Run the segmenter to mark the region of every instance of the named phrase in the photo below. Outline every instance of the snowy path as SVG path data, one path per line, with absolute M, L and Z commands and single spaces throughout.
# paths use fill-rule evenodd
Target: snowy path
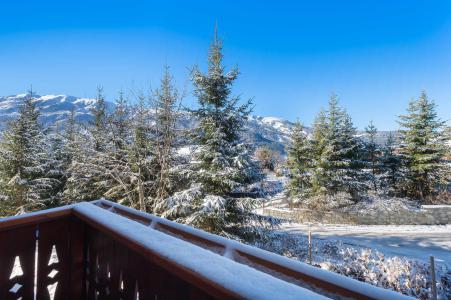
M 379 225 L 363 226 L 341 225 L 312 225 L 312 234 L 314 238 L 334 240 L 340 240 L 345 244 L 374 249 L 386 254 L 401 256 L 411 257 L 426 261 L 431 254 L 435 257 L 436 261 L 451 266 L 451 225 L 441 226 L 403 225 L 399 226 L 389 226 Z M 308 225 L 292 223 L 283 226 L 282 230 L 294 234 L 306 235 L 308 231 Z

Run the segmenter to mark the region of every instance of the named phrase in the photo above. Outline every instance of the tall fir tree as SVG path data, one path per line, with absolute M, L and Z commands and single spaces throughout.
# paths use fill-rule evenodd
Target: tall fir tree
M 174 169 L 177 165 L 177 157 L 175 152 L 179 135 L 177 125 L 181 97 L 178 91 L 174 85 L 174 80 L 169 70 L 169 66 L 165 65 L 164 72 L 160 85 L 160 88 L 155 91 L 154 99 L 155 117 L 155 139 L 156 161 L 155 204 L 155 209 L 161 206 L 162 202 L 174 192 L 177 185 L 178 185 L 177 174 L 174 174 Z
M 252 104 L 250 100 L 242 105 L 238 105 L 239 97 L 230 97 L 231 87 L 239 72 L 236 68 L 226 73 L 222 63 L 223 58 L 222 51 L 222 42 L 215 31 L 214 41 L 211 46 L 208 63 L 208 71 L 205 75 L 195 66 L 192 75 L 195 96 L 197 97 L 200 108 L 194 111 L 194 115 L 198 118 L 199 122 L 194 140 L 200 147 L 196 157 L 197 181 L 201 183 L 205 191 L 213 194 L 226 195 L 230 194 L 244 183 L 252 182 L 256 175 L 255 170 L 256 165 L 250 155 L 250 150 L 242 140 L 240 134 L 243 129 L 244 122 L 251 111 Z
M 231 87 L 238 75 L 237 69 L 226 72 L 223 64 L 222 43 L 215 30 L 215 36 L 210 48 L 207 73 L 202 73 L 196 66 L 192 72 L 192 80 L 194 87 L 194 94 L 198 100 L 199 108 L 193 111 L 199 122 L 192 140 L 197 145 L 191 167 L 190 177 L 192 184 L 189 190 L 177 193 L 168 199 L 168 207 L 172 208 L 164 214 L 167 216 L 177 218 L 182 221 L 196 226 L 208 231 L 236 238 L 250 238 L 260 231 L 254 225 L 265 222 L 252 212 L 256 204 L 256 199 L 241 197 L 249 184 L 261 177 L 257 162 L 253 160 L 251 147 L 243 141 L 241 136 L 243 129 L 244 122 L 251 110 L 251 101 L 246 102 L 240 106 L 238 97 L 231 97 Z
M 303 198 L 308 197 L 311 193 L 311 183 L 310 174 L 312 166 L 312 146 L 310 142 L 307 138 L 307 136 L 301 123 L 297 120 L 291 134 L 291 142 L 287 149 L 287 165 L 289 172 L 289 181 L 287 185 L 287 194 L 291 202 L 302 201 Z
M 143 93 L 140 92 L 137 96 L 137 102 L 133 109 L 134 119 L 132 123 L 132 138 L 130 148 L 130 160 L 131 170 L 133 173 L 133 184 L 134 202 L 130 205 L 143 211 L 152 211 L 151 197 L 150 196 L 155 193 L 155 150 L 151 142 L 152 138 L 152 126 L 150 116 L 150 102 Z
M 436 185 L 440 181 L 442 173 L 446 165 L 443 159 L 446 151 L 444 130 L 445 122 L 440 120 L 437 116 L 435 102 L 429 99 L 425 91 L 423 91 L 418 99 L 410 101 L 406 115 L 401 115 L 399 122 L 402 128 L 400 131 L 401 135 L 401 146 L 400 150 L 407 169 L 406 180 L 406 190 L 407 194 L 423 201 L 435 192 Z
M 339 107 L 337 96 L 333 94 L 330 99 L 327 112 L 321 111 L 315 120 L 312 145 L 313 145 L 314 160 L 313 164 L 312 179 L 313 192 L 318 195 L 334 195 L 338 193 L 345 193 L 355 200 L 358 199 L 359 192 L 365 190 L 365 186 L 362 182 L 363 175 L 361 170 L 362 166 L 359 143 L 355 136 L 356 131 L 348 114 L 343 109 Z
M 43 129 L 38 120 L 39 116 L 39 112 L 34 103 L 33 93 L 31 91 L 20 105 L 18 118 L 9 122 L 3 133 L 0 145 L 0 189 L 1 193 L 0 198 L 0 213 L 4 215 L 16 214 L 37 209 L 42 209 L 53 205 L 54 193 L 60 183 L 58 179 L 52 172 L 52 161 L 48 156 L 49 152 L 45 144 L 46 136 Z

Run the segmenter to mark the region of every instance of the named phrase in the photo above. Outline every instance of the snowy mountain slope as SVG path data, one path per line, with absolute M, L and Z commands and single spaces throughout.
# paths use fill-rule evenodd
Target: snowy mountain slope
M 280 118 L 270 117 L 250 116 L 246 125 L 246 138 L 251 141 L 257 146 L 267 146 L 284 154 L 285 150 L 285 146 L 289 143 L 290 139 L 290 134 L 294 125 L 294 123 Z
M 94 107 L 95 99 L 85 98 L 80 98 L 72 96 L 60 95 L 48 95 L 42 96 L 36 95 L 35 102 L 41 113 L 40 120 L 43 124 L 53 124 L 61 121 L 65 121 L 70 115 L 73 109 L 75 113 L 76 119 L 82 122 L 88 121 L 91 117 L 91 109 Z M 17 116 L 19 107 L 24 98 L 28 95 L 24 94 L 18 94 L 20 95 L 0 97 L 0 121 L 3 123 Z
M 95 99 L 89 98 L 82 98 L 64 95 L 46 95 L 42 96 L 36 95 L 34 100 L 41 113 L 40 120 L 42 124 L 49 125 L 65 121 L 70 115 L 73 109 L 74 110 L 77 121 L 85 122 L 89 121 L 92 117 L 91 109 L 94 107 Z M 246 138 L 257 146 L 265 145 L 279 151 L 283 152 L 286 144 L 289 140 L 289 136 L 293 123 L 286 120 L 269 117 L 264 117 L 250 116 L 246 128 Z M 0 97 L 0 128 L 5 125 L 5 122 L 14 118 L 18 115 L 18 111 L 20 104 L 27 95 L 25 93 L 13 96 L 8 96 Z M 196 122 L 189 113 L 184 112 L 181 116 L 180 125 L 185 128 L 191 128 L 195 126 Z M 115 105 L 108 102 L 108 106 L 112 109 Z
M 91 110 L 95 103 L 95 99 L 89 98 L 82 98 L 65 95 L 48 95 L 40 96 L 36 95 L 35 102 L 40 111 L 41 115 L 40 120 L 43 124 L 48 125 L 63 122 L 68 118 L 73 110 L 78 121 L 82 122 L 86 122 L 92 118 Z M 256 146 L 266 146 L 285 154 L 285 147 L 290 139 L 290 133 L 295 123 L 280 118 L 270 117 L 250 116 L 245 127 L 245 138 Z M 27 95 L 25 94 L 0 97 L 0 128 L 5 125 L 5 122 L 17 116 L 20 104 Z M 197 123 L 189 113 L 183 113 L 180 122 L 181 126 L 185 128 L 191 128 Z M 377 138 L 380 143 L 384 142 L 388 136 L 388 132 L 380 132 Z M 107 106 L 113 110 L 114 104 L 107 102 Z M 311 132 L 311 128 L 305 128 L 307 133 Z

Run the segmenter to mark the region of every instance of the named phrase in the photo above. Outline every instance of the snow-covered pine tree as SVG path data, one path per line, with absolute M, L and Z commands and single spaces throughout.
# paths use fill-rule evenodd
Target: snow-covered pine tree
M 399 122 L 402 128 L 400 131 L 401 135 L 401 145 L 400 149 L 407 169 L 406 180 L 406 191 L 408 195 L 424 201 L 435 192 L 435 188 L 440 179 L 444 168 L 446 168 L 446 164 L 443 158 L 446 150 L 444 131 L 445 122 L 440 120 L 437 116 L 435 102 L 429 99 L 425 91 L 423 91 L 418 100 L 414 100 L 410 101 L 406 116 L 401 114 Z
M 94 151 L 99 151 L 101 152 L 106 150 L 106 145 L 110 137 L 108 129 L 109 119 L 109 115 L 107 109 L 104 95 L 103 91 L 103 87 L 99 86 L 97 89 L 96 102 L 91 111 L 93 115 L 93 121 L 89 122 L 89 132 L 90 132 L 94 142 Z
M 390 132 L 384 146 L 382 150 L 382 154 L 380 158 L 380 183 L 381 189 L 389 195 L 394 196 L 399 195 L 400 192 L 399 185 L 403 178 L 402 165 L 402 161 L 400 156 L 397 152 L 395 141 L 393 134 Z
M 290 202 L 295 203 L 310 195 L 312 186 L 311 181 L 310 174 L 312 166 L 312 146 L 305 133 L 302 124 L 297 120 L 291 134 L 291 142 L 287 149 L 287 166 L 289 170 L 289 181 L 286 188 Z
M 317 195 L 335 195 L 339 193 L 345 193 L 356 201 L 359 191 L 365 190 L 365 184 L 361 182 L 363 177 L 359 143 L 355 136 L 356 131 L 353 125 L 350 117 L 338 104 L 338 97 L 335 95 L 331 95 L 327 112 L 321 111 L 315 121 L 313 137 L 312 143 L 314 156 L 312 175 L 312 180 L 313 192 Z
M 192 113 L 200 120 L 193 138 L 198 147 L 195 151 L 190 176 L 192 184 L 190 189 L 177 193 L 168 199 L 168 205 L 169 209 L 164 215 L 193 225 L 214 233 L 236 238 L 250 238 L 259 232 L 261 222 L 266 221 L 251 212 L 256 203 L 255 199 L 241 197 L 247 185 L 260 178 L 260 172 L 257 164 L 252 158 L 252 150 L 249 145 L 243 142 L 241 135 L 243 128 L 243 124 L 251 110 L 251 102 L 247 101 L 242 105 L 238 105 L 239 97 L 230 97 L 231 87 L 238 74 L 237 68 L 226 73 L 223 64 L 222 43 L 215 30 L 215 36 L 210 48 L 207 73 L 203 73 L 195 66 L 192 72 L 192 79 L 194 86 L 194 93 L 198 100 L 199 108 Z
M 361 140 L 356 137 L 357 132 L 350 116 L 344 109 L 343 111 L 343 119 L 341 141 L 342 139 L 341 153 L 343 157 L 343 169 L 346 176 L 343 179 L 343 183 L 344 191 L 350 194 L 353 200 L 359 200 L 360 194 L 368 189 L 368 181 L 366 172 L 364 171 L 365 165 L 363 144 Z
M 164 66 L 164 73 L 160 83 L 160 88 L 155 91 L 153 99 L 153 104 L 155 111 L 155 139 L 154 137 L 156 156 L 155 164 L 156 170 L 155 193 L 155 197 L 154 209 L 157 213 L 161 213 L 166 203 L 165 199 L 175 192 L 176 186 L 180 184 L 180 178 L 182 174 L 175 174 L 177 164 L 177 157 L 175 152 L 178 141 L 179 131 L 178 133 L 177 122 L 179 115 L 179 106 L 181 101 L 181 97 L 173 82 L 174 80 L 169 70 L 169 66 Z
M 109 129 L 110 119 L 103 93 L 103 89 L 100 86 L 97 90 L 96 102 L 91 111 L 94 119 L 85 126 L 78 125 L 70 128 L 77 130 L 66 134 L 71 136 L 76 139 L 69 142 L 67 150 L 73 155 L 68 170 L 69 177 L 68 177 L 64 194 L 67 202 L 87 201 L 97 199 L 103 197 L 111 185 L 111 180 L 105 172 L 107 155 L 106 154 L 111 148 L 112 133 Z
M 130 140 L 130 125 L 131 121 L 130 110 L 130 106 L 127 99 L 124 96 L 123 91 L 120 91 L 118 96 L 115 101 L 114 111 L 111 117 L 111 121 L 109 125 L 113 132 L 112 137 L 114 148 L 118 150 L 125 150 L 127 145 Z
M 21 105 L 19 109 L 19 114 L 18 118 L 9 122 L 6 128 L 3 132 L 0 147 L 0 214 L 7 215 L 20 213 L 37 209 L 42 209 L 52 205 L 53 193 L 56 189 L 56 186 L 60 184 L 59 180 L 53 176 L 51 168 L 52 167 L 51 160 L 48 156 L 47 146 L 45 142 L 46 137 L 42 127 L 38 122 L 39 112 L 35 106 L 32 92 L 30 92 Z
M 150 102 L 142 92 L 137 93 L 137 102 L 132 109 L 133 121 L 131 125 L 132 136 L 129 153 L 129 160 L 132 179 L 133 202 L 129 205 L 143 211 L 152 211 L 151 196 L 155 189 L 155 152 L 151 142 L 152 138 L 152 122 L 150 116 Z
M 68 162 L 69 158 L 68 154 L 65 150 L 65 140 L 60 128 L 58 124 L 55 124 L 52 128 L 48 129 L 46 133 L 44 143 L 47 147 L 45 148 L 46 152 L 47 164 L 48 171 L 47 172 L 47 176 L 54 179 L 53 188 L 48 191 L 46 197 L 48 201 L 47 207 L 55 207 L 61 205 L 63 202 L 63 194 L 67 178 L 66 170 L 68 166 Z
M 379 185 L 377 176 L 380 171 L 380 151 L 379 146 L 376 142 L 377 129 L 376 127 L 371 120 L 369 124 L 365 129 L 366 135 L 367 135 L 367 139 L 364 144 L 365 148 L 365 156 L 369 170 L 370 170 L 369 179 L 373 188 L 376 193 Z
M 65 123 L 63 132 L 61 133 L 64 143 L 64 150 L 63 150 L 65 158 L 65 168 L 63 169 L 68 169 L 71 164 L 73 159 L 75 155 L 75 151 L 77 139 L 80 131 L 79 125 L 76 120 L 76 113 L 75 109 L 72 109 L 70 114 L 68 118 Z M 69 178 L 69 173 L 65 175 Z
M 326 194 L 325 182 L 327 179 L 323 170 L 325 163 L 321 158 L 321 157 L 326 145 L 327 119 L 325 110 L 321 108 L 319 112 L 316 116 L 314 120 L 312 137 L 310 142 L 312 149 L 312 168 L 310 176 L 310 180 L 312 185 L 312 192 L 315 194 Z
M 92 150 L 93 146 L 92 139 L 89 135 L 88 131 L 80 124 L 76 120 L 76 111 L 72 110 L 70 115 L 65 124 L 63 133 L 62 133 L 64 140 L 64 149 L 63 151 L 67 160 L 66 161 L 65 173 L 66 181 L 63 194 L 63 201 L 68 204 L 81 201 L 87 201 L 92 200 L 93 180 L 91 179 L 92 167 L 88 162 L 88 156 L 94 152 Z
M 115 101 L 115 108 L 109 119 L 108 127 L 112 133 L 111 139 L 108 140 L 108 144 L 106 151 L 100 152 L 98 154 L 102 163 L 97 165 L 97 168 L 104 172 L 107 176 L 108 188 L 105 193 L 104 196 L 120 203 L 124 203 L 132 206 L 136 203 L 137 195 L 134 191 L 137 180 L 137 175 L 132 168 L 131 149 L 132 137 L 132 124 L 130 107 L 127 100 L 121 91 Z

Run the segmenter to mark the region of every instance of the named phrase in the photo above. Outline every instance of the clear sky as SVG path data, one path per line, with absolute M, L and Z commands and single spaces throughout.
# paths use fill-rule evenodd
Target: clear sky
M 1 1 L 0 9 L 0 96 L 24 92 L 31 84 L 39 94 L 64 94 L 93 97 L 97 85 L 103 85 L 108 100 L 113 100 L 120 89 L 143 88 L 150 83 L 154 88 L 166 62 L 171 66 L 179 87 L 188 91 L 192 88 L 187 80 L 190 68 L 196 63 L 203 67 L 216 20 L 224 42 L 227 67 L 237 65 L 242 70 L 233 91 L 245 98 L 254 97 L 255 115 L 276 116 L 292 120 L 299 118 L 309 126 L 319 108 L 326 105 L 331 92 L 337 93 L 358 127 L 362 128 L 372 119 L 380 130 L 397 129 L 395 117 L 404 112 L 409 99 L 417 97 L 422 89 L 426 90 L 439 106 L 439 113 L 442 119 L 451 119 L 451 1 L 386 0 L 346 1 L 158 1 Z M 187 106 L 194 100 L 188 95 Z

